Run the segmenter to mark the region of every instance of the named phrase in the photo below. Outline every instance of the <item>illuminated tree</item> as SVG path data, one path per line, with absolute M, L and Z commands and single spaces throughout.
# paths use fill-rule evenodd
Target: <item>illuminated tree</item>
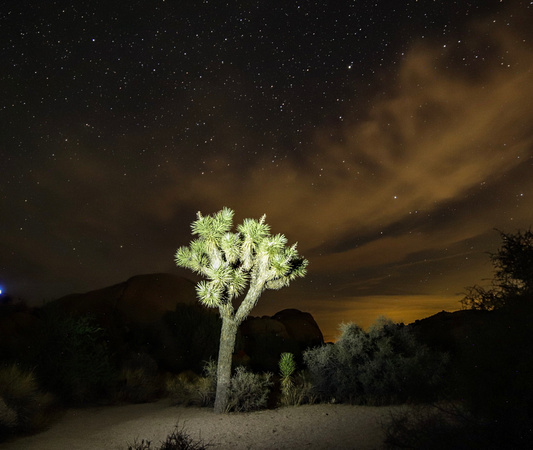
M 492 310 L 501 308 L 520 299 L 530 298 L 533 294 L 533 233 L 531 229 L 524 232 L 519 231 L 514 234 L 499 232 L 503 242 L 499 250 L 495 254 L 489 254 L 495 270 L 491 288 L 487 290 L 479 286 L 468 287 L 465 297 L 461 302 L 465 308 L 484 310 Z
M 266 289 L 278 289 L 289 285 L 290 281 L 305 275 L 308 261 L 298 255 L 295 244 L 286 248 L 287 240 L 283 234 L 271 235 L 270 228 L 265 222 L 265 214 L 260 220 L 246 219 L 237 228 L 237 232 L 232 232 L 234 211 L 228 208 L 224 208 L 211 216 L 204 216 L 198 211 L 196 220 L 191 224 L 192 234 L 198 236 L 188 247 L 182 246 L 176 251 L 175 260 L 177 265 L 191 270 L 207 278 L 198 283 L 196 289 L 199 302 L 208 307 L 218 308 L 222 322 L 218 360 L 216 397 L 214 411 L 219 414 L 226 410 L 231 373 L 232 355 L 239 326 L 255 306 L 262 292 Z M 233 301 L 244 292 L 248 285 L 248 291 L 236 310 Z

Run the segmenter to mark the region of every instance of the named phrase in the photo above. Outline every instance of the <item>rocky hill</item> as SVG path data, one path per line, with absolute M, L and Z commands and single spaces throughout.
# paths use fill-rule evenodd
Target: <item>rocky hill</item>
M 205 308 L 198 303 L 194 283 L 185 278 L 170 274 L 159 273 L 135 276 L 119 284 L 88 292 L 68 295 L 48 303 L 42 308 L 22 308 L 11 314 L 0 314 L 0 325 L 4 332 L 0 333 L 3 342 L 12 343 L 4 354 L 16 354 L 16 343 L 33 334 L 32 330 L 39 327 L 39 318 L 46 314 L 65 314 L 71 317 L 91 316 L 104 331 L 111 350 L 120 364 L 137 355 L 147 355 L 155 361 L 161 369 L 176 372 L 191 369 L 200 372 L 203 361 L 216 357 L 220 332 L 220 322 L 217 309 Z M 270 317 L 248 317 L 240 327 L 236 348 L 236 362 L 248 365 L 257 370 L 276 371 L 280 352 L 291 351 L 299 360 L 304 349 L 324 343 L 322 333 L 311 314 L 294 309 L 286 309 Z

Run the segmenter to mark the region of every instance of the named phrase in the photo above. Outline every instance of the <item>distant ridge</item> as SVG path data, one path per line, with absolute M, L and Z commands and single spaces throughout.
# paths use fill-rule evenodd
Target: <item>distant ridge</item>
M 81 314 L 94 314 L 103 320 L 106 316 L 111 320 L 112 316 L 120 315 L 125 323 L 152 323 L 160 319 L 166 311 L 174 311 L 177 303 L 191 304 L 196 302 L 195 284 L 190 280 L 176 275 L 165 273 L 157 273 L 133 276 L 126 281 L 118 284 L 84 293 L 72 294 L 59 298 L 51 303 L 59 306 L 67 312 Z
M 439 350 L 446 351 L 457 351 L 459 348 L 468 347 L 472 338 L 482 329 L 488 327 L 492 321 L 497 320 L 497 316 L 494 312 L 474 310 L 459 310 L 454 312 L 442 311 L 426 318 L 417 320 L 409 325 L 423 342 Z

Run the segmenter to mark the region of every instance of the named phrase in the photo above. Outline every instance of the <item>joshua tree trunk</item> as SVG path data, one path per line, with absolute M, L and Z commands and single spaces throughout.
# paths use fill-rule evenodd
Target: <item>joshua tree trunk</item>
M 217 384 L 214 410 L 217 414 L 227 411 L 229 389 L 231 380 L 232 357 L 239 325 L 243 322 L 256 304 L 263 289 L 278 289 L 289 285 L 290 281 L 297 277 L 304 277 L 308 261 L 299 256 L 296 250 L 296 245 L 286 248 L 287 239 L 281 233 L 271 237 L 269 226 L 264 223 L 266 215 L 259 220 L 247 219 L 238 227 L 238 233 L 230 233 L 234 212 L 228 208 L 225 208 L 212 216 L 203 216 L 198 212 L 197 219 L 191 226 L 193 233 L 200 236 L 191 242 L 190 247 L 180 247 L 176 253 L 176 262 L 178 266 L 189 268 L 208 279 L 198 282 L 196 289 L 200 302 L 206 307 L 218 307 L 222 321 L 217 370 Z M 236 312 L 232 301 L 242 293 L 249 282 L 248 292 Z
M 231 317 L 226 317 L 222 316 L 222 326 L 220 340 L 217 371 L 217 380 L 216 395 L 214 409 L 214 413 L 224 413 L 227 407 L 230 382 L 231 378 L 232 356 L 235 344 L 238 327 L 237 322 Z

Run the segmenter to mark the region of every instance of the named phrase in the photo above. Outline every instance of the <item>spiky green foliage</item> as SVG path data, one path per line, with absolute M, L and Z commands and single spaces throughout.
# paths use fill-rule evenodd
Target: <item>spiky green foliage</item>
M 259 220 L 246 219 L 238 226 L 236 234 L 231 232 L 234 213 L 230 208 L 225 208 L 211 216 L 204 216 L 198 211 L 197 220 L 191 224 L 192 234 L 199 236 L 187 247 L 181 247 L 176 251 L 175 260 L 177 265 L 191 270 L 207 278 L 199 282 L 196 289 L 200 302 L 209 307 L 223 307 L 231 305 L 231 301 L 243 293 L 248 284 L 264 289 L 279 289 L 287 285 L 297 277 L 303 277 L 306 272 L 307 261 L 299 256 L 295 245 L 286 248 L 287 240 L 283 234 L 270 235 L 270 228 L 265 222 L 266 215 Z
M 287 352 L 280 354 L 280 360 L 279 365 L 280 373 L 282 380 L 290 380 L 292 375 L 296 369 L 296 365 L 292 353 Z
M 265 289 L 279 289 L 288 285 L 294 279 L 305 275 L 308 261 L 298 255 L 295 244 L 286 248 L 287 240 L 283 234 L 270 235 L 270 228 L 265 222 L 265 214 L 259 220 L 246 219 L 237 228 L 237 232 L 232 232 L 234 211 L 226 207 L 211 216 L 204 216 L 198 211 L 196 220 L 191 224 L 192 234 L 197 236 L 188 247 L 180 247 L 175 254 L 175 261 L 178 266 L 190 269 L 206 278 L 197 284 L 196 291 L 200 302 L 207 307 L 218 308 L 223 321 L 219 352 L 217 390 L 215 405 L 215 412 L 222 412 L 226 409 L 231 373 L 231 355 L 234 349 L 237 328 L 249 314 Z M 248 286 L 248 291 L 236 311 L 232 301 L 245 292 Z
M 292 353 L 286 352 L 280 355 L 279 367 L 280 373 L 281 386 L 282 396 L 282 404 L 290 404 L 291 400 L 290 400 L 292 391 L 294 386 L 294 381 L 292 376 L 296 368 L 296 365 Z

